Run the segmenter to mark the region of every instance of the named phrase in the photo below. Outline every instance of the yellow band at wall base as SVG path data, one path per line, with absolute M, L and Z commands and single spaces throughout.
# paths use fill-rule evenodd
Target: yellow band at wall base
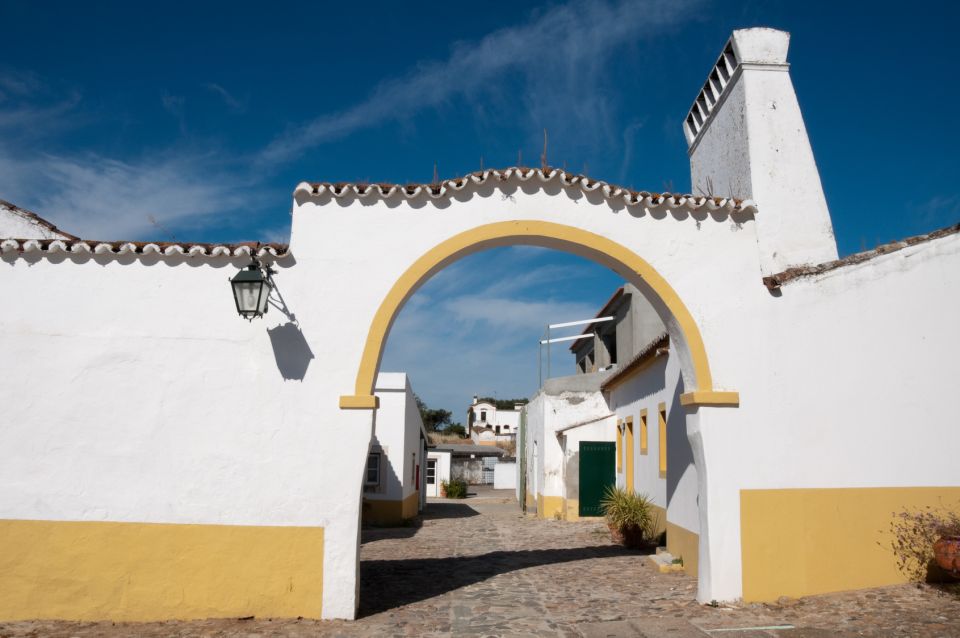
M 0 620 L 38 619 L 140 621 L 242 617 L 321 618 L 323 586 L 324 528 L 316 527 L 250 526 L 18 520 L 0 520 Z

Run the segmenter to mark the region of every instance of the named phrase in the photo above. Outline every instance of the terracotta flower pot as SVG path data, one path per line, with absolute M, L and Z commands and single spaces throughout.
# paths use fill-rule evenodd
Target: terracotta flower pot
M 614 542 L 628 548 L 637 549 L 647 548 L 649 544 L 645 539 L 643 529 L 637 526 L 630 526 L 621 528 L 608 524 L 612 539 Z
M 945 536 L 934 543 L 934 553 L 937 564 L 946 571 L 955 576 L 960 574 L 960 536 Z

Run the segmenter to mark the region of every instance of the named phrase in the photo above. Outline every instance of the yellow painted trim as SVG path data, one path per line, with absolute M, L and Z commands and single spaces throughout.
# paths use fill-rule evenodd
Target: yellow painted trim
M 680 402 L 682 406 L 725 406 L 738 407 L 740 402 L 739 396 L 739 392 L 723 391 L 695 391 L 680 394 Z
M 616 446 L 615 450 L 616 456 L 616 473 L 622 473 L 622 451 L 623 447 L 622 442 L 623 438 L 622 425 L 622 419 L 617 419 L 616 427 L 617 426 Z
M 740 510 L 743 596 L 745 601 L 771 601 L 783 596 L 798 597 L 845 590 L 875 587 L 905 582 L 890 548 L 891 537 L 889 527 L 895 513 L 907 508 L 943 507 L 956 509 L 960 504 L 960 487 L 906 487 L 746 490 L 740 491 Z
M 525 495 L 526 501 L 526 507 L 528 510 L 531 509 L 536 508 L 537 504 L 536 496 L 532 492 L 527 491 Z
M 385 526 L 402 524 L 404 520 L 410 519 L 417 515 L 419 508 L 419 492 L 415 491 L 404 499 L 378 499 L 367 496 L 363 499 L 362 508 L 362 523 Z
M 248 526 L 12 520 L 0 521 L 0 620 L 45 619 L 139 621 L 225 617 L 321 617 L 324 545 L 323 527 Z
M 703 340 L 695 321 L 684 303 L 664 278 L 645 260 L 625 246 L 603 236 L 572 226 L 537 220 L 516 220 L 483 225 L 460 233 L 442 242 L 417 259 L 396 281 L 382 302 L 371 323 L 355 381 L 355 396 L 372 396 L 377 372 L 387 337 L 394 320 L 407 299 L 431 276 L 459 258 L 478 251 L 502 245 L 527 244 L 571 251 L 613 268 L 627 278 L 638 277 L 646 283 L 667 307 L 679 327 L 689 351 L 698 391 L 710 391 L 714 386 Z
M 648 455 L 648 434 L 647 409 L 642 409 L 640 416 L 640 455 Z
M 564 509 L 564 501 L 563 497 L 557 496 L 545 496 L 541 494 L 538 497 L 538 517 L 542 519 L 563 519 Z
M 658 411 L 658 431 L 659 439 L 658 443 L 659 455 L 659 478 L 666 478 L 667 474 L 667 434 L 666 423 L 663 410 Z
M 420 494 L 418 490 L 416 490 L 402 500 L 402 516 L 404 520 L 408 520 L 416 516 L 419 512 L 420 498 Z
M 667 551 L 676 558 L 683 558 L 683 569 L 686 574 L 696 577 L 698 573 L 699 543 L 699 535 L 667 520 L 666 526 L 667 540 Z
M 658 411 L 663 412 L 667 411 L 666 410 L 666 403 L 661 401 L 658 405 Z
M 667 528 L 667 512 L 665 508 L 655 504 L 651 504 L 651 508 L 656 520 L 656 525 L 655 527 L 657 535 L 663 533 Z
M 628 493 L 634 493 L 635 460 L 634 449 L 634 437 L 633 420 L 632 416 L 628 416 L 625 421 L 626 433 L 626 465 L 625 488 Z
M 339 399 L 339 407 L 342 409 L 379 409 L 379 398 L 374 395 L 361 395 L 341 395 Z

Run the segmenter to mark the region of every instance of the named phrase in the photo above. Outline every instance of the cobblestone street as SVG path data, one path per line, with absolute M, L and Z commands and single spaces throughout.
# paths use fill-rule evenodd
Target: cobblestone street
M 824 636 L 960 636 L 960 599 L 932 589 L 902 586 L 788 601 L 779 604 L 706 607 L 694 602 L 696 580 L 683 574 L 661 574 L 641 555 L 611 545 L 605 527 L 599 522 L 568 523 L 523 517 L 512 500 L 486 496 L 459 502 L 432 502 L 419 524 L 403 528 L 363 530 L 360 619 L 355 622 L 251 619 L 137 624 L 34 622 L 0 624 L 0 636 L 441 636 L 670 636 L 679 638 L 713 636 L 789 636 L 793 638 Z

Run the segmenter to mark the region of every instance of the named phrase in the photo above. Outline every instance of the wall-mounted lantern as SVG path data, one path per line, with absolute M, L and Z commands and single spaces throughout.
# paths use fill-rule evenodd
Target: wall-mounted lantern
M 262 267 L 255 255 L 253 261 L 245 270 L 241 270 L 231 281 L 235 302 L 239 315 L 250 320 L 256 317 L 261 317 L 268 310 L 268 300 L 272 286 L 270 279 L 271 269 Z

